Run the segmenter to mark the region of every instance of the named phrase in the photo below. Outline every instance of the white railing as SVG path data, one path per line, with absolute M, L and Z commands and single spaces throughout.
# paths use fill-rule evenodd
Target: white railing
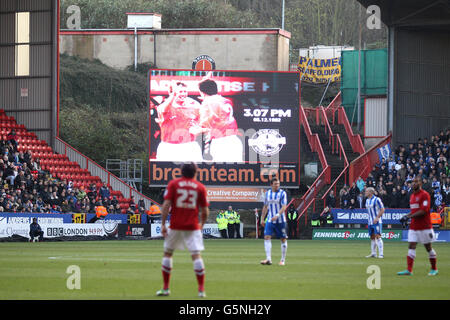
M 160 205 L 160 204 L 144 195 L 114 175 L 80 152 L 56 136 L 54 149 L 57 153 L 66 155 L 70 161 L 77 162 L 81 168 L 88 170 L 92 176 L 98 176 L 102 181 L 106 183 L 115 191 L 120 191 L 126 199 L 134 196 L 136 204 L 139 200 L 143 199 L 145 203 L 145 208 L 148 209 L 152 202 Z

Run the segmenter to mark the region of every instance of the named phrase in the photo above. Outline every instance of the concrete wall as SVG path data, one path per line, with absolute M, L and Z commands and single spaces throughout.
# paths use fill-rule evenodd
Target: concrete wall
M 208 55 L 216 61 L 216 70 L 250 70 L 289 71 L 289 45 L 290 33 L 279 29 L 223 29 L 193 30 L 144 30 L 138 31 L 137 40 L 138 63 L 155 63 L 157 68 L 164 69 L 191 69 L 193 60 L 200 55 Z M 126 30 L 62 30 L 60 34 L 60 52 L 89 59 L 98 59 L 105 64 L 118 69 L 123 69 L 130 65 L 134 65 L 135 47 L 135 38 L 134 31 Z

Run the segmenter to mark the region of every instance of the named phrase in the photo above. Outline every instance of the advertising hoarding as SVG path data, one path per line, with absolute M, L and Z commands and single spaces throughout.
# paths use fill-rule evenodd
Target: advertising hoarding
M 366 209 L 351 209 L 353 210 L 345 209 L 335 208 L 330 210 L 333 216 L 333 223 L 342 224 L 350 223 L 351 224 L 368 224 L 368 214 Z M 400 224 L 399 219 L 411 211 L 408 209 L 386 209 L 382 217 L 382 224 Z
M 371 240 L 367 229 L 335 229 L 317 228 L 313 229 L 312 239 L 315 240 Z M 383 240 L 394 241 L 402 241 L 402 230 L 389 230 L 387 231 L 382 231 L 381 236 Z

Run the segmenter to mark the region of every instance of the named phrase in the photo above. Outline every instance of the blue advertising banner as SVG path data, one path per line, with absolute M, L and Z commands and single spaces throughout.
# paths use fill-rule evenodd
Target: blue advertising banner
M 356 224 L 368 224 L 368 215 L 366 209 L 351 209 L 353 210 L 345 209 L 335 208 L 330 210 L 333 216 L 333 223 L 339 223 L 343 224 L 347 223 Z M 404 215 L 411 211 L 408 209 L 386 209 L 382 217 L 382 224 L 400 224 L 399 219 Z

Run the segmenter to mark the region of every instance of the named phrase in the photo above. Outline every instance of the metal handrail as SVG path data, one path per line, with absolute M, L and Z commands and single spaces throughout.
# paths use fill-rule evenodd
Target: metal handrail
M 90 170 L 91 174 L 99 176 L 102 181 L 107 183 L 114 190 L 120 191 L 126 197 L 131 198 L 132 195 L 137 201 L 144 200 L 146 208 L 150 207 L 151 203 L 160 204 L 152 199 L 144 195 L 104 168 L 58 137 L 55 138 L 55 149 L 58 153 L 66 155 L 70 160 L 78 163 L 81 168 Z

